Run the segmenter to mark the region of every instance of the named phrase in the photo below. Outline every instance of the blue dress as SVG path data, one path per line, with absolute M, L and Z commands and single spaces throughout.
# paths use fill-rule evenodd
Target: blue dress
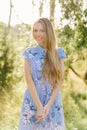
M 52 106 L 48 115 L 44 120 L 37 122 L 36 111 L 36 107 L 33 101 L 28 89 L 26 89 L 24 96 L 24 98 L 20 115 L 20 119 L 19 126 L 18 130 L 65 130 L 64 114 L 63 111 L 62 101 L 61 92 L 59 92 Z M 38 45 L 35 47 L 28 48 L 23 52 L 22 56 L 28 60 L 30 64 L 32 76 L 32 78 L 36 87 L 37 92 L 39 96 L 40 100 L 43 105 L 44 106 L 49 100 L 52 93 L 52 88 L 48 82 L 43 83 L 42 78 L 42 76 L 41 71 L 43 66 L 45 53 L 45 49 L 43 48 L 39 45 Z M 67 58 L 64 52 L 63 48 L 59 47 L 57 50 L 58 53 L 61 59 Z

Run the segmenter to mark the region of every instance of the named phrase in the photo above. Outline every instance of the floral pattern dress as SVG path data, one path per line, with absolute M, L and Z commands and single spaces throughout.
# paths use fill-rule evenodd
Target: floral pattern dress
M 65 130 L 65 125 L 63 109 L 62 102 L 61 92 L 59 92 L 52 106 L 48 115 L 44 120 L 37 122 L 36 112 L 37 110 L 33 100 L 30 94 L 28 89 L 26 89 L 24 96 L 24 98 L 20 115 L 20 119 L 19 126 L 18 130 Z M 35 47 L 28 48 L 23 52 L 22 57 L 27 59 L 29 61 L 31 69 L 32 77 L 33 80 L 36 87 L 37 92 L 39 96 L 40 100 L 43 105 L 44 106 L 49 100 L 53 90 L 52 89 L 52 88 L 48 82 L 43 83 L 42 78 L 42 72 L 41 74 L 42 68 L 44 63 L 45 49 L 43 48 L 39 45 L 38 45 Z M 58 53 L 61 59 L 67 58 L 66 57 L 65 53 L 63 49 L 63 48 L 59 47 L 57 50 Z

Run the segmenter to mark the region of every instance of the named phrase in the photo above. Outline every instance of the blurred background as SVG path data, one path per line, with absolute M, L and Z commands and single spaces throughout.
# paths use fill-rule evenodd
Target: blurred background
M 24 92 L 26 88 L 26 84 L 24 76 L 23 65 L 23 60 L 21 57 L 22 53 L 26 47 L 28 47 L 36 45 L 35 41 L 32 38 L 31 33 L 31 29 L 33 22 L 37 20 L 40 17 L 46 17 L 50 19 L 53 24 L 55 28 L 58 45 L 64 48 L 67 57 L 65 61 L 65 74 L 64 81 L 62 89 L 62 96 L 66 126 L 66 130 L 87 130 L 87 0 L 31 0 L 0 0 L 0 130 L 17 130 L 18 128 L 19 118 Z

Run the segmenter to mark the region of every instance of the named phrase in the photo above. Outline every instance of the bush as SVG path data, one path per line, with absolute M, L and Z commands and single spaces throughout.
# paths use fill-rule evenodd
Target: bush
M 15 70 L 15 66 L 16 54 L 14 50 L 14 47 L 13 47 L 11 42 L 8 37 L 10 36 L 7 34 L 6 33 L 7 29 L 5 25 L 4 24 L 0 24 L 0 30 L 1 34 L 0 39 L 0 90 L 4 89 L 3 88 L 10 91 L 11 90 L 13 85 L 16 81 L 17 79 L 17 74 L 16 76 L 14 72 Z

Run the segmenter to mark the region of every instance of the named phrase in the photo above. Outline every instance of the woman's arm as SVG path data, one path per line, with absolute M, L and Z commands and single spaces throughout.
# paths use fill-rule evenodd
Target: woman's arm
M 57 96 L 59 91 L 60 91 L 62 84 L 63 83 L 56 83 L 56 85 L 55 83 L 56 87 L 54 87 L 52 94 L 50 98 L 50 99 L 46 105 L 45 107 L 44 105 L 44 111 L 45 115 L 44 113 L 44 118 L 48 115 L 49 111 L 55 100 Z M 61 61 L 62 65 L 61 63 L 62 67 L 62 72 L 64 76 L 64 61 L 63 60 Z
M 40 100 L 38 95 L 37 92 L 34 82 L 33 83 L 31 72 L 30 65 L 27 59 L 25 59 L 24 69 L 25 73 L 25 77 L 28 88 L 32 98 L 37 108 L 37 115 L 41 115 L 43 110 L 43 107 Z
M 60 91 L 62 84 L 63 83 L 58 82 L 60 83 L 56 83 L 54 88 L 52 94 L 48 103 L 50 107 L 51 107 L 54 102 L 54 100 L 55 100 L 57 95 L 58 95 L 59 90 Z M 62 70 L 62 74 L 64 77 L 64 62 L 65 61 L 61 60 Z

